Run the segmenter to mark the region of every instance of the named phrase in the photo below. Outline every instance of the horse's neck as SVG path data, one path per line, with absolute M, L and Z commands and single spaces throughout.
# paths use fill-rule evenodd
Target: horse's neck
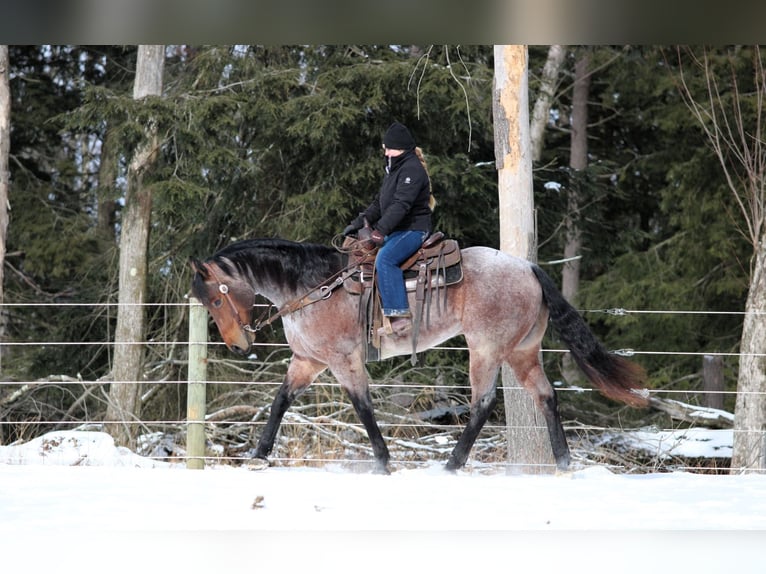
M 308 276 L 299 256 L 292 254 L 287 257 L 296 257 L 297 261 L 282 262 L 286 267 L 298 270 L 298 276 L 284 277 L 284 281 L 279 281 L 269 278 L 269 274 L 257 273 L 252 266 L 248 271 L 248 280 L 256 293 L 261 295 L 278 307 L 302 297 L 320 285 L 331 275 L 332 269 L 336 263 L 328 260 L 327 271 L 319 273 L 317 269 Z M 298 285 L 294 288 L 290 285 Z M 319 275 L 329 275 L 326 277 Z
M 283 289 L 266 279 L 261 273 L 258 273 L 252 266 L 248 265 L 240 268 L 238 273 L 230 276 L 230 280 L 241 285 L 240 289 L 244 291 L 248 289 L 252 291 L 254 295 L 263 297 L 273 304 L 279 306 L 285 301 L 289 299 L 289 294 L 285 294 Z
M 279 307 L 292 300 L 300 296 L 300 294 L 284 286 L 271 284 L 269 281 L 260 281 L 251 275 L 249 280 L 251 285 L 256 293 L 264 297 L 274 305 Z

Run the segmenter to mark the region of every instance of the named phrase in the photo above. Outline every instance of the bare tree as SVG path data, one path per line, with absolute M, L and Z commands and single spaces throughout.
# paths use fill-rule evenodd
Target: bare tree
M 548 52 L 532 114 L 530 130 L 530 135 L 533 161 L 539 161 L 542 152 L 545 128 L 548 122 L 549 112 L 556 93 L 560 71 L 563 65 L 567 49 L 562 45 L 551 45 Z
M 713 64 L 711 55 L 706 49 L 699 57 L 691 50 L 678 49 L 681 91 L 687 105 L 703 129 L 714 154 L 718 160 L 740 212 L 742 224 L 739 229 L 752 246 L 750 278 L 740 345 L 740 357 L 735 414 L 732 467 L 732 473 L 747 472 L 764 472 L 766 465 L 766 364 L 763 347 L 766 343 L 766 215 L 766 154 L 764 100 L 766 96 L 766 80 L 760 46 L 753 46 L 752 51 L 753 89 L 752 93 L 741 93 L 735 67 L 731 60 L 727 70 L 719 72 Z M 699 99 L 690 86 L 683 66 L 684 54 L 688 55 L 696 71 L 702 73 L 706 88 L 704 100 Z M 742 110 L 746 103 L 748 113 Z
M 495 71 L 493 105 L 495 132 L 495 151 L 499 185 L 500 243 L 501 250 L 520 257 L 536 260 L 536 252 L 528 87 L 528 58 L 527 47 L 522 45 L 499 45 L 494 48 Z M 508 441 L 508 459 L 512 469 L 527 472 L 541 472 L 545 464 L 554 469 L 553 457 L 544 420 L 529 394 L 521 387 L 510 369 L 504 366 L 502 372 Z
M 102 238 L 113 241 L 115 237 L 115 223 L 117 203 L 116 198 L 116 190 L 118 171 L 119 155 L 116 150 L 116 142 L 118 135 L 115 129 L 107 128 L 104 133 L 102 141 L 98 172 L 99 188 L 97 199 L 97 231 Z
M 139 419 L 140 413 L 140 395 L 144 353 L 145 309 L 147 263 L 152 203 L 152 188 L 144 183 L 144 176 L 156 160 L 159 145 L 155 126 L 149 125 L 146 129 L 146 140 L 135 151 L 128 167 L 127 189 L 122 221 L 120 239 L 118 315 L 115 336 L 113 379 L 109 394 L 110 403 L 106 415 L 107 422 L 106 429 L 120 443 L 129 445 L 135 437 L 136 426 L 125 422 Z M 161 95 L 164 63 L 164 45 L 141 45 L 138 50 L 136 74 L 133 95 L 135 100 Z
M 590 84 L 590 53 L 588 47 L 579 49 L 575 67 L 572 106 L 572 124 L 570 152 L 570 174 L 567 198 L 566 242 L 563 257 L 568 260 L 564 265 L 562 272 L 562 292 L 567 300 L 573 304 L 579 290 L 580 262 L 576 257 L 580 252 L 582 241 L 579 219 L 579 213 L 584 172 L 588 166 L 588 145 L 587 140 L 588 118 L 588 100 Z
M 7 45 L 0 45 L 0 306 L 4 301 L 3 274 L 6 249 L 6 238 L 9 219 L 9 198 L 10 176 L 9 166 L 10 144 L 10 128 L 11 108 L 9 50 Z M 0 339 L 5 335 L 5 314 L 0 312 Z
M 577 53 L 573 90 L 571 120 L 570 171 L 569 183 L 567 187 L 567 211 L 564 256 L 565 262 L 562 269 L 562 292 L 567 301 L 574 305 L 579 291 L 580 269 L 580 261 L 579 257 L 582 246 L 582 235 L 580 225 L 580 208 L 585 171 L 588 166 L 588 144 L 587 140 L 588 118 L 588 102 L 591 75 L 590 64 L 590 48 L 581 46 Z M 580 372 L 567 353 L 562 362 L 562 376 L 570 383 L 581 378 Z

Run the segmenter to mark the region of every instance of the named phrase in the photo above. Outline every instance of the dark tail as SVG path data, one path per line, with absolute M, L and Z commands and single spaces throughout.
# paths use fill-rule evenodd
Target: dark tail
M 617 355 L 609 353 L 598 340 L 575 308 L 567 302 L 550 277 L 538 265 L 532 265 L 532 269 L 542 287 L 543 297 L 548 307 L 551 321 L 560 337 L 569 349 L 575 361 L 590 382 L 607 397 L 637 407 L 648 406 L 649 398 L 644 386 L 646 374 L 640 366 Z

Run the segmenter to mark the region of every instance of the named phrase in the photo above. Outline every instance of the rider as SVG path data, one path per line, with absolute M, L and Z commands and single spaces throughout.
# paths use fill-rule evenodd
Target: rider
M 431 231 L 431 213 L 435 204 L 431 191 L 431 185 L 422 154 L 409 130 L 402 123 L 394 122 L 384 134 L 383 147 L 386 160 L 385 173 L 379 192 L 371 204 L 343 230 L 343 235 L 350 235 L 362 228 L 366 221 L 373 227 L 371 240 L 380 247 L 375 264 L 384 316 L 390 318 L 391 334 L 383 327 L 379 330 L 380 334 L 404 335 L 412 329 L 412 321 L 402 271 L 399 266 L 417 250 Z

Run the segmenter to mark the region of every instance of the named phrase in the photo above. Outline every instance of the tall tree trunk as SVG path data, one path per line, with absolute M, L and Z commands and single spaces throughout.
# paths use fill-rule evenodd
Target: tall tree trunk
M 532 115 L 530 130 L 530 135 L 533 161 L 539 161 L 542 153 L 545 128 L 547 124 L 551 106 L 556 92 L 560 70 L 564 62 L 566 51 L 565 47 L 561 45 L 551 45 L 549 49 Z
M 494 47 L 495 79 L 493 106 L 495 133 L 495 153 L 498 172 L 500 224 L 500 246 L 503 251 L 524 258 L 536 260 L 536 250 L 528 94 L 528 57 L 526 45 L 499 45 Z M 545 422 L 529 394 L 523 389 L 510 369 L 503 365 L 502 379 L 508 442 L 508 458 L 510 471 L 536 473 L 555 467 Z
M 119 444 L 131 444 L 136 435 L 137 425 L 129 423 L 140 419 L 140 396 L 143 367 L 143 350 L 145 314 L 144 308 L 146 288 L 147 260 L 151 217 L 152 189 L 144 183 L 144 176 L 156 161 L 158 142 L 156 131 L 149 125 L 146 140 L 135 152 L 128 166 L 127 190 L 120 237 L 118 316 L 115 334 L 113 377 L 109 395 L 110 401 L 106 416 L 107 420 L 106 428 Z M 138 51 L 136 75 L 133 96 L 137 101 L 147 96 L 160 96 L 162 91 L 162 80 L 164 64 L 164 45 L 140 45 Z
M 99 166 L 97 193 L 97 230 L 99 238 L 113 244 L 115 237 L 116 193 L 115 187 L 118 174 L 118 156 L 115 143 L 117 135 L 114 129 L 108 128 L 105 132 L 101 147 L 101 152 Z
M 766 345 L 766 269 L 766 237 L 763 237 L 758 247 L 752 272 L 745 312 L 740 348 L 740 356 L 733 438 L 732 472 L 764 472 L 766 468 L 766 392 L 766 373 L 763 356 Z
M 565 262 L 562 271 L 562 294 L 574 306 L 579 291 L 580 265 L 579 257 L 582 245 L 581 232 L 579 221 L 582 187 L 585 183 L 585 171 L 588 166 L 588 147 L 587 136 L 588 114 L 587 107 L 590 82 L 590 53 L 588 48 L 580 48 L 576 62 L 572 106 L 572 124 L 570 154 L 570 173 L 567 197 L 566 237 L 564 251 Z M 562 363 L 562 377 L 570 383 L 582 378 L 570 355 L 565 354 Z
M 11 99 L 9 77 L 10 73 L 9 50 L 7 45 L 0 45 L 0 308 L 1 310 L 4 299 L 4 263 L 6 251 L 6 241 L 8 222 L 10 175 L 9 166 L 10 144 L 10 133 Z M 0 341 L 5 337 L 6 325 L 6 316 L 4 311 L 0 311 Z M 0 371 L 1 369 L 2 354 L 0 347 Z

